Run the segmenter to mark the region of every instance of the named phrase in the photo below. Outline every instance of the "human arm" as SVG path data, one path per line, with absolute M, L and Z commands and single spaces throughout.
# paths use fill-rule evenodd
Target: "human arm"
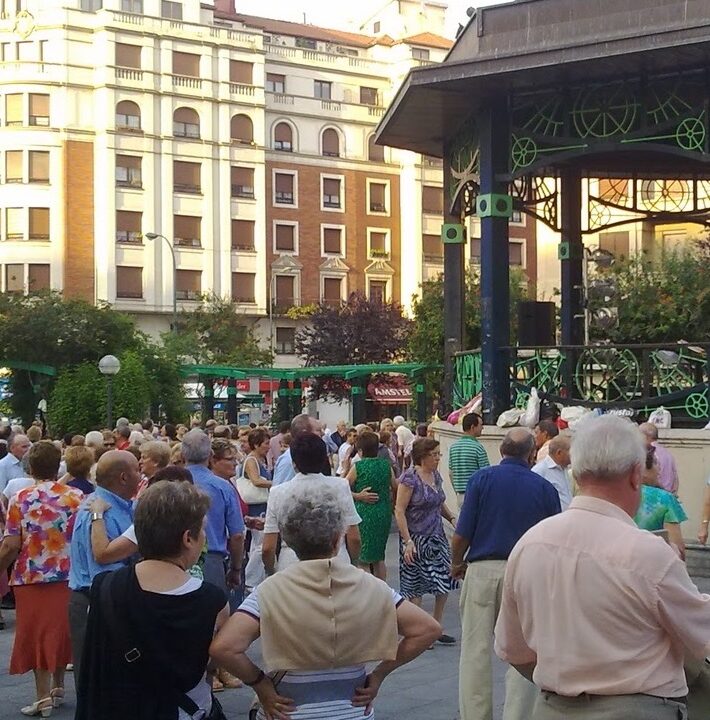
M 672 522 L 664 522 L 664 529 L 668 534 L 669 543 L 677 549 L 681 560 L 685 561 L 686 553 L 686 549 L 682 535 L 680 523 Z
M 244 474 L 256 487 L 263 488 L 272 488 L 272 482 L 260 476 L 258 461 L 252 456 L 248 456 L 244 464 Z M 249 461 L 253 459 L 253 463 Z
M 429 647 L 441 634 L 442 630 L 440 624 L 427 613 L 420 608 L 406 601 L 399 604 L 396 613 L 398 633 L 401 637 L 398 645 L 396 659 L 389 661 L 384 661 L 378 664 L 367 677 L 364 686 L 356 689 L 352 704 L 357 707 L 366 707 L 367 714 L 375 698 L 384 679 L 395 669 L 413 660 Z
M 243 558 L 245 526 L 237 496 L 227 482 L 222 490 L 225 506 L 225 526 L 228 537 L 227 548 L 230 558 L 230 567 L 226 578 L 229 589 L 239 587 L 241 583 L 241 571 Z
M 267 576 L 273 575 L 275 571 L 276 554 L 276 550 L 279 536 L 279 532 L 267 533 L 265 532 L 262 538 L 262 560 Z
M 241 584 L 241 573 L 243 558 L 244 536 L 241 532 L 230 536 L 228 540 L 228 550 L 230 557 L 230 566 L 226 576 L 227 586 L 231 589 L 238 588 Z
M 404 554 L 404 560 L 405 564 L 412 564 L 416 553 L 416 548 L 409 532 L 406 514 L 406 510 L 411 500 L 413 492 L 413 486 L 400 482 L 397 491 L 395 505 L 395 518 L 401 538 L 405 545 Z
M 110 541 L 108 536 L 104 519 L 92 520 L 90 533 L 92 554 L 98 564 L 109 564 L 118 562 L 133 555 L 137 550 L 137 544 L 129 537 L 122 535 Z M 95 496 L 88 506 L 89 512 L 102 514 L 110 509 L 111 505 L 101 498 Z
M 351 562 L 356 563 L 360 557 L 361 547 L 361 537 L 358 524 L 347 526 L 345 537 L 346 546 Z
M 708 537 L 708 528 L 710 524 L 710 484 L 706 484 L 704 491 L 702 515 L 702 519 L 698 535 L 698 541 L 703 545 L 707 543 Z
M 454 534 L 452 538 L 452 561 L 451 574 L 454 579 L 461 579 L 465 576 L 467 565 L 465 558 L 475 532 L 479 493 L 479 483 L 475 474 L 469 482 L 459 516 Z
M 445 502 L 443 503 L 440 511 L 442 517 L 446 520 L 454 527 L 456 527 L 456 517 L 449 509 Z
M 21 549 L 22 543 L 21 536 L 22 532 L 21 523 L 21 513 L 19 508 L 13 499 L 9 504 L 6 516 L 5 534 L 0 543 L 0 572 L 4 573 L 17 558 Z
M 369 486 L 358 492 L 352 491 L 352 496 L 354 500 L 364 502 L 370 504 L 374 504 L 378 502 L 379 498 L 378 494 L 370 491 L 370 487 Z M 346 478 L 351 488 L 353 488 L 357 478 L 357 464 L 353 464 L 350 468 L 346 476 Z
M 252 687 L 256 693 L 266 716 L 267 720 L 288 720 L 290 712 L 296 710 L 293 700 L 279 695 L 269 677 L 246 656 L 246 650 L 260 635 L 260 624 L 258 619 L 245 612 L 237 611 L 217 634 L 210 647 L 210 654 L 220 668 L 224 669 L 239 678 L 246 684 Z

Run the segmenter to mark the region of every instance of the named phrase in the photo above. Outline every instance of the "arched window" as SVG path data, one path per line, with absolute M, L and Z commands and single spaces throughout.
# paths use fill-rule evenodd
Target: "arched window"
M 375 144 L 375 136 L 371 135 L 368 140 L 368 160 L 372 162 L 384 162 L 384 147 L 380 145 Z
M 293 131 L 290 125 L 285 122 L 279 122 L 274 129 L 274 150 L 293 152 Z
M 198 113 L 194 109 L 186 107 L 182 107 L 174 110 L 173 123 L 173 134 L 175 137 L 190 138 L 200 138 L 200 121 Z
M 322 155 L 327 156 L 336 157 L 340 156 L 340 140 L 337 132 L 333 128 L 329 128 L 323 131 L 321 140 L 322 148 Z
M 240 114 L 232 117 L 230 125 L 230 136 L 232 141 L 241 143 L 250 144 L 253 142 L 254 131 L 253 130 L 253 123 L 250 117 L 246 115 Z
M 139 106 L 135 103 L 131 101 L 126 100 L 118 103 L 116 107 L 116 114 L 115 121 L 117 129 L 137 131 L 141 129 L 141 115 Z

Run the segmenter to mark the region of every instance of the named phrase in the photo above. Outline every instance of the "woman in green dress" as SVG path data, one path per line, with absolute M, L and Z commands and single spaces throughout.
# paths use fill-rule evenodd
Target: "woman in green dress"
M 379 444 L 379 436 L 372 432 L 364 432 L 357 439 L 356 447 L 361 459 L 353 463 L 346 477 L 350 484 L 357 511 L 362 520 L 359 527 L 361 538 L 361 551 L 358 563 L 361 568 L 386 581 L 385 551 L 392 520 L 393 497 L 396 490 L 396 480 L 389 460 L 378 456 Z

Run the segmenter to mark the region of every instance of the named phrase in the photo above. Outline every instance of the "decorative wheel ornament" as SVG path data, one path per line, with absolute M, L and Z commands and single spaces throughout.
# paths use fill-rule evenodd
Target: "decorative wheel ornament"
M 680 123 L 676 131 L 675 138 L 678 145 L 685 150 L 694 151 L 702 151 L 704 147 L 706 135 L 706 131 L 704 121 L 698 118 L 687 118 Z
M 598 201 L 590 198 L 589 203 L 589 225 L 590 229 L 600 229 L 605 227 L 611 220 L 611 212 L 609 208 Z
M 513 169 L 516 170 L 527 167 L 534 163 L 538 154 L 538 149 L 537 145 L 533 139 L 528 137 L 518 137 L 514 136 L 511 152 L 511 156 L 513 163 Z
M 637 115 L 638 102 L 631 88 L 623 83 L 617 83 L 612 85 L 592 87 L 579 93 L 573 115 L 575 128 L 580 137 L 584 138 L 588 137 L 603 138 L 626 134 L 633 128 Z
M 674 180 L 644 180 L 641 184 L 641 198 L 644 205 L 650 212 L 682 212 L 691 199 L 691 189 L 686 181 Z
M 707 391 L 700 393 L 691 393 L 687 398 L 685 402 L 685 408 L 688 415 L 694 419 L 706 419 L 710 411 L 710 403 L 707 396 Z
M 638 397 L 641 383 L 641 370 L 637 357 L 629 350 L 621 350 L 614 348 L 591 348 L 583 351 L 578 360 L 575 373 L 576 385 L 582 399 L 595 402 L 628 402 Z
M 515 401 L 515 408 L 520 409 L 525 409 L 527 406 L 528 400 L 530 396 L 528 392 L 518 390 Z

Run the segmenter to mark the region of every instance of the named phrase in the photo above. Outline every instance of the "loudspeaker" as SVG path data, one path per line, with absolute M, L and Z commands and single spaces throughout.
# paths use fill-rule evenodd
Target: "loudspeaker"
M 523 346 L 552 346 L 556 345 L 555 302 L 521 301 L 518 304 L 518 345 Z

